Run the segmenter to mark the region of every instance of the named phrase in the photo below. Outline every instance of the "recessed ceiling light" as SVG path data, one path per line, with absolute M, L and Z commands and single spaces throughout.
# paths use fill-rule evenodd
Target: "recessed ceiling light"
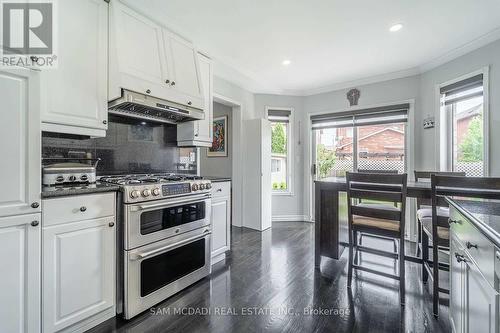
M 397 24 L 393 24 L 395 25 L 391 26 L 389 30 L 392 32 L 396 32 L 402 29 L 403 27 L 403 25 L 399 23 Z
M 291 61 L 287 59 L 285 59 L 284 61 L 283 59 L 282 65 L 287 66 L 291 64 Z

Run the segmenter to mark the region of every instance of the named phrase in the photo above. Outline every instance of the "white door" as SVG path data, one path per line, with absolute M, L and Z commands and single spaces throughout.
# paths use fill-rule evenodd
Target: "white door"
M 113 35 L 115 39 L 117 58 L 120 73 L 124 73 L 162 87 L 161 89 L 167 89 L 166 81 L 170 76 L 168 72 L 166 56 L 164 52 L 164 48 L 162 34 L 162 28 L 154 22 L 123 5 L 115 1 L 112 4 L 114 21 L 112 23 Z M 140 93 L 144 93 L 143 88 L 137 87 L 136 91 Z M 136 81 L 131 81 L 132 85 L 126 88 L 134 90 L 133 83 Z M 157 92 L 152 89 L 152 96 Z
M 57 12 L 58 44 L 58 68 L 42 71 L 42 122 L 50 124 L 64 125 L 71 126 L 63 131 L 69 133 L 80 134 L 74 127 L 79 127 L 103 130 L 107 130 L 107 115 L 108 41 L 108 2 L 101 0 L 66 0 L 58 2 Z
M 271 151 L 272 147 L 271 140 L 271 125 L 268 120 L 262 119 L 261 126 L 261 210 L 262 222 L 261 231 L 271 227 L 272 221 L 272 189 L 271 166 Z
M 171 52 L 165 51 L 168 58 L 170 54 L 171 64 L 172 64 L 170 68 L 174 71 L 173 79 L 174 81 L 170 83 L 172 88 L 173 88 L 185 96 L 186 101 L 178 101 L 179 103 L 189 105 L 197 108 L 202 109 L 204 105 L 202 83 L 201 83 L 199 66 L 198 55 L 192 44 L 185 41 L 164 29 L 163 30 L 163 38 L 165 45 L 165 50 L 169 50 Z
M 115 285 L 115 236 L 114 217 L 69 223 L 43 228 L 43 326 L 45 332 L 54 332 L 69 326 L 109 308 L 114 305 Z
M 212 202 L 212 257 L 223 253 L 229 249 L 229 240 L 230 238 L 228 232 L 230 229 L 228 228 L 229 224 L 231 211 L 230 210 L 230 198 L 225 197 L 223 198 L 213 199 Z
M 0 332 L 40 332 L 40 214 L 30 214 L 26 215 L 0 218 L 0 263 L 1 267 L 0 290 Z
M 465 332 L 470 333 L 480 332 L 485 333 L 492 333 L 497 332 L 496 323 L 496 319 L 498 315 L 497 311 L 498 298 L 498 294 L 485 278 L 470 257 L 466 257 L 466 307 L 465 305 L 466 315 Z
M 40 211 L 41 174 L 40 165 L 41 151 L 39 73 L 28 69 L 0 69 L 0 99 L 2 106 L 0 113 L 0 155 L 2 157 L 0 179 L 3 189 L 0 193 L 0 216 L 35 213 Z

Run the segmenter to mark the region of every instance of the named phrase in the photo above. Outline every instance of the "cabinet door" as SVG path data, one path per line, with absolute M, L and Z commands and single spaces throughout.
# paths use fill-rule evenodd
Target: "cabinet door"
M 163 32 L 163 38 L 165 42 L 165 50 L 169 50 L 171 52 L 165 51 L 168 58 L 170 53 L 171 64 L 173 73 L 171 87 L 185 96 L 186 101 L 177 101 L 180 103 L 190 105 L 197 108 L 203 108 L 203 94 L 202 85 L 200 77 L 198 55 L 192 44 L 185 41 L 164 29 Z
M 115 284 L 115 238 L 114 217 L 64 224 L 43 228 L 43 324 L 45 332 L 53 332 L 67 327 L 107 309 L 114 306 Z
M 59 129 L 60 131 L 72 134 L 82 134 L 77 128 L 87 128 L 101 130 L 107 130 L 107 94 L 108 50 L 108 3 L 103 0 L 65 0 L 58 2 L 57 20 L 58 24 L 58 68 L 42 72 L 43 87 L 42 102 L 42 122 L 49 124 L 64 125 L 65 129 Z M 51 129 L 44 124 L 45 129 Z
M 453 237 L 450 244 L 450 320 L 455 333 L 462 333 L 464 328 L 465 298 L 465 276 L 466 278 L 465 269 L 465 264 L 457 259 L 456 255 L 463 255 L 462 249 L 459 242 Z
M 113 35 L 115 39 L 118 64 L 120 73 L 124 73 L 149 82 L 166 88 L 165 79 L 169 77 L 163 43 L 161 27 L 150 20 L 127 7 L 115 2 L 112 3 L 113 9 L 113 27 L 114 31 Z M 144 93 L 143 88 L 137 88 L 137 92 Z M 126 87 L 130 90 L 134 87 Z
M 200 75 L 202 82 L 204 101 L 204 106 L 205 118 L 202 120 L 178 124 L 177 129 L 177 140 L 179 146 L 190 146 L 211 147 L 212 143 L 213 124 L 213 82 L 212 67 L 210 59 L 199 54 Z
M 40 110 L 39 73 L 26 69 L 0 69 L 0 99 L 2 106 L 0 113 L 0 155 L 2 157 L 0 179 L 3 189 L 0 193 L 0 216 L 35 213 L 40 211 L 41 173 L 40 167 L 41 151 Z
M 466 257 L 466 314 L 466 332 L 475 333 L 475 332 L 492 333 L 497 332 L 496 325 L 498 294 L 493 287 L 489 284 L 476 265 L 469 257 Z
M 212 201 L 212 256 L 216 256 L 229 250 L 230 246 L 230 222 L 229 224 L 231 211 L 230 210 L 230 197 L 224 197 Z
M 31 223 L 35 221 L 40 222 L 40 214 L 29 214 L 20 216 L 0 218 L 0 262 L 2 267 L 0 289 L 0 332 L 40 332 L 40 223 Z

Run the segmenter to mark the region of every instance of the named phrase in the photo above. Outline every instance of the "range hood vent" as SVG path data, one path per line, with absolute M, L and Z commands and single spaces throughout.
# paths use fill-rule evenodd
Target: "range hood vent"
M 108 112 L 112 114 L 139 119 L 157 122 L 173 124 L 197 120 L 204 119 L 204 112 L 199 109 L 175 103 L 147 95 L 136 93 L 122 88 L 122 96 L 119 98 L 108 103 Z

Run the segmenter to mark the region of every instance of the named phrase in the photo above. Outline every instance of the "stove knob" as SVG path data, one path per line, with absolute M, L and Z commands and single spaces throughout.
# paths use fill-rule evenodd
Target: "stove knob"
M 68 177 L 69 181 L 74 182 L 75 182 L 77 178 L 75 177 L 77 176 L 72 175 Z
M 144 189 L 142 192 L 142 196 L 147 197 L 151 195 L 151 191 L 148 189 Z
M 202 182 L 199 186 L 200 190 L 204 190 L 205 188 L 205 184 L 203 183 Z
M 198 184 L 193 184 L 191 188 L 192 188 L 192 191 L 197 191 L 199 188 Z
M 130 197 L 134 199 L 139 197 L 140 193 L 138 190 L 134 190 L 130 193 Z
M 60 175 L 56 177 L 56 182 L 63 182 L 64 180 L 64 176 Z
M 205 186 L 206 189 L 211 189 L 212 187 L 211 183 L 207 183 Z
M 87 181 L 88 180 L 88 176 L 84 174 L 85 175 L 81 175 L 80 179 L 83 181 Z
M 155 196 L 156 196 L 160 195 L 161 191 L 160 193 L 160 188 L 155 188 L 152 190 L 152 194 Z

